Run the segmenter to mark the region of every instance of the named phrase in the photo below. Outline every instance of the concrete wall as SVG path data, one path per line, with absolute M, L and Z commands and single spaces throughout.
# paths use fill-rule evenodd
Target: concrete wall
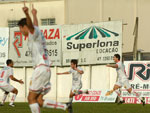
M 146 52 L 150 52 L 150 48 L 146 47 L 149 45 L 150 37 L 149 31 L 150 25 L 150 17 L 147 13 L 150 9 L 150 0 L 47 0 L 44 2 L 34 2 L 35 7 L 38 9 L 38 15 L 39 23 L 41 23 L 40 19 L 47 18 L 56 18 L 56 24 L 82 24 L 86 23 L 95 22 L 107 21 L 109 16 L 110 17 L 114 20 L 122 20 L 124 24 L 125 23 L 129 24 L 128 25 L 124 25 L 123 30 L 123 52 L 132 52 L 133 48 L 134 39 L 133 32 L 136 17 L 138 16 L 139 18 L 139 30 L 138 49 L 143 49 L 145 53 Z M 23 3 L 7 3 L 5 4 L 0 4 L 0 14 L 3 14 L 0 18 L 0 27 L 5 27 L 8 25 L 7 21 L 10 20 L 18 20 L 23 17 L 24 17 L 24 15 L 21 8 L 23 7 Z M 31 6 L 28 2 L 27 6 Z M 39 0 L 37 1 L 41 1 L 43 0 Z
M 64 24 L 64 1 L 62 0 L 56 1 L 58 0 L 54 1 L 50 1 L 52 0 L 45 2 L 32 2 L 34 3 L 34 7 L 37 9 L 38 13 L 38 17 L 39 25 L 41 25 L 41 19 L 50 18 L 56 18 L 56 24 Z M 0 27 L 7 27 L 8 25 L 8 20 L 21 20 L 19 19 L 25 17 L 24 12 L 23 14 L 22 7 L 24 6 L 22 2 L 21 4 L 20 2 L 18 3 L 12 3 L 0 4 L 0 15 L 1 13 L 0 22 Z M 31 12 L 31 4 L 30 2 L 25 5 L 28 6 Z
M 132 52 L 133 48 L 134 39 L 133 37 L 133 33 L 135 22 L 136 17 L 138 16 L 139 18 L 139 30 L 138 35 L 139 33 L 138 45 L 138 49 L 143 49 L 145 53 L 146 52 L 150 52 L 150 48 L 146 46 L 148 46 L 150 39 L 149 28 L 150 30 L 150 15 L 147 14 L 147 13 L 150 9 L 150 0 L 66 0 L 65 3 L 65 23 L 68 24 L 73 24 L 90 23 L 91 21 L 96 22 L 104 21 L 108 21 L 108 19 L 110 16 L 112 20 L 122 20 L 124 24 L 125 23 L 129 24 L 128 25 L 124 25 L 123 30 L 123 52 Z
M 116 73 L 114 69 L 108 68 L 105 66 L 82 66 L 84 73 L 82 77 L 83 84 L 83 88 L 81 89 L 112 89 L 114 84 L 116 80 Z M 62 67 L 64 68 L 56 67 L 52 67 L 51 69 L 52 73 L 51 78 L 52 90 L 44 97 L 46 98 L 63 102 L 65 102 L 69 100 L 68 95 L 69 97 L 70 90 L 72 86 L 72 75 L 56 75 L 57 72 L 64 72 L 69 70 L 71 68 L 69 67 Z M 27 101 L 28 90 L 29 86 L 30 78 L 32 75 L 33 69 L 31 68 L 14 68 L 14 76 L 19 79 L 21 79 L 26 83 L 23 85 L 21 85 L 18 83 L 11 81 L 11 84 L 18 89 L 19 92 L 17 97 L 16 100 L 18 102 L 22 102 Z M 1 90 L 0 91 L 0 101 L 2 98 L 3 94 Z M 7 100 L 8 101 L 10 101 L 12 94 L 11 94 Z

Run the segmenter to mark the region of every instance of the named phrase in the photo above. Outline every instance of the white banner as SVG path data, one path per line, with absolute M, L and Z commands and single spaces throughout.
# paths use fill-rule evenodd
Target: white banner
M 71 25 L 67 25 L 63 26 L 62 37 L 63 35 L 63 48 L 62 46 L 63 54 L 63 65 L 70 65 L 70 60 L 73 59 L 78 59 L 80 65 L 87 64 L 96 64 L 109 63 L 113 63 L 113 58 L 114 54 L 119 53 L 121 56 L 122 52 L 122 22 L 120 21 L 113 21 L 109 22 L 105 22 L 90 24 Z
M 24 37 L 19 31 L 19 28 L 11 28 L 10 31 L 10 45 L 9 54 L 9 58 L 13 59 L 15 63 L 15 66 L 32 66 L 31 53 L 32 55 L 31 51 L 29 51 L 27 44 L 28 40 L 28 37 Z M 48 51 L 48 55 L 49 55 L 52 62 L 52 65 L 59 66 L 61 65 L 61 27 L 59 26 L 43 26 L 39 28 L 41 29 L 41 30 L 44 34 L 46 41 L 46 43 Z
M 128 74 L 129 81 L 134 91 L 135 91 L 141 95 L 141 97 L 145 97 L 147 99 L 145 100 L 147 104 L 150 104 L 150 61 L 127 61 L 123 64 L 125 64 L 126 70 L 127 76 Z M 137 104 L 135 103 L 140 103 L 142 102 L 138 99 L 137 99 L 135 95 L 130 95 L 127 91 L 123 91 L 122 94 L 123 98 L 124 98 L 126 103 L 132 103 Z
M 0 28 L 0 66 L 5 66 L 6 65 L 6 61 L 8 58 L 8 48 L 9 34 L 9 28 Z
M 108 103 L 106 102 L 110 103 L 114 103 L 115 102 L 117 97 L 116 93 L 113 93 L 113 94 L 109 96 L 105 96 L 105 94 L 106 94 L 108 90 L 89 90 L 89 94 L 84 94 L 78 95 L 74 97 L 73 102 L 95 102 Z

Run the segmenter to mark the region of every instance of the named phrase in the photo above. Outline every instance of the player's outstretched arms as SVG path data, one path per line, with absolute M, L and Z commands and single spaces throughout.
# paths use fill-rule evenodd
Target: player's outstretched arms
M 55 73 L 58 75 L 70 74 L 69 72 L 65 72 L 63 73 Z
M 23 84 L 25 83 L 21 80 L 16 79 L 12 74 L 10 77 L 10 79 L 17 82 L 21 84 Z
M 118 65 L 117 64 L 113 65 L 108 64 L 105 66 L 113 68 L 118 68 Z
M 37 11 L 36 8 L 35 10 L 33 3 L 32 5 L 32 9 L 33 21 L 34 26 L 38 26 Z
M 31 18 L 29 14 L 29 10 L 28 7 L 25 6 L 25 2 L 24 4 L 23 11 L 25 13 L 27 20 L 27 25 L 31 33 L 34 33 L 34 28 Z

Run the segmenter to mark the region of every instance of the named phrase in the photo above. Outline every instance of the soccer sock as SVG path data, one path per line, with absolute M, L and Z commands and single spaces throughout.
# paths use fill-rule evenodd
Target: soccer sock
M 78 91 L 76 95 L 84 94 L 83 93 L 83 91 Z
M 81 90 L 83 91 L 78 91 L 76 95 L 85 94 L 89 91 L 87 90 Z
M 7 94 L 4 93 L 1 104 L 4 104 L 7 97 Z
M 83 93 L 81 94 L 85 94 L 89 91 L 87 89 L 85 90 L 80 91 Z
M 52 108 L 59 109 L 66 110 L 67 106 L 66 104 L 58 103 L 54 101 L 50 100 L 44 100 L 43 107 L 48 108 Z
M 115 90 L 115 91 L 120 99 L 120 101 L 123 101 L 123 99 L 121 95 L 121 92 L 119 90 Z
M 73 99 L 73 97 L 71 98 L 69 98 L 69 102 L 72 103 Z
M 13 94 L 10 104 L 13 104 L 15 100 L 17 95 L 15 94 Z
M 33 103 L 35 104 L 31 104 L 29 105 L 32 113 L 40 113 L 40 108 L 38 103 Z

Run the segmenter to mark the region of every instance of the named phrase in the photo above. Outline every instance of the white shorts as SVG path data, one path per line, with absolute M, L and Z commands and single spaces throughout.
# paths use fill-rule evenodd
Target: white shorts
M 78 91 L 82 88 L 82 84 L 80 85 L 73 85 L 72 87 L 72 91 L 74 94 L 78 94 Z
M 129 84 L 129 80 L 120 81 L 122 80 L 119 81 L 119 79 L 116 83 L 116 85 L 120 86 L 121 87 L 125 87 L 126 89 L 130 89 L 131 87 L 130 82 Z
M 51 75 L 50 67 L 45 66 L 41 65 L 42 66 L 37 67 L 34 71 L 32 75 L 30 83 L 30 88 L 28 89 L 32 92 L 36 92 L 36 93 L 45 95 L 46 94 L 50 91 L 51 87 L 50 81 Z
M 5 92 L 10 92 L 14 90 L 14 87 L 8 83 L 4 82 L 5 83 L 0 83 L 0 89 Z

